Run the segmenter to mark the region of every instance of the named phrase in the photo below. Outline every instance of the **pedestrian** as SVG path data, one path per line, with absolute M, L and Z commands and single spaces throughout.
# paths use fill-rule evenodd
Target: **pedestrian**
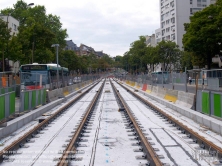
M 192 79 L 189 75 L 189 83 L 191 86 Z

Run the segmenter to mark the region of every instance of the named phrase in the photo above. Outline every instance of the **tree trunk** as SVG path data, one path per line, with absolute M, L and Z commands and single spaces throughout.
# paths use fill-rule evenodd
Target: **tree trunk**
M 211 55 L 211 51 L 208 51 L 207 56 L 207 69 L 210 70 L 211 68 L 211 64 L 212 60 Z
M 4 58 L 4 50 L 3 48 L 2 61 L 2 71 L 4 72 L 5 67 Z

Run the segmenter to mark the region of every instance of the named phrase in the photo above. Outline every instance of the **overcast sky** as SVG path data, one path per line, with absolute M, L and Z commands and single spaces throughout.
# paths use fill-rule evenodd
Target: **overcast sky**
M 27 4 L 32 3 L 36 5 L 41 5 L 46 7 L 47 14 L 51 14 L 59 16 L 60 20 L 63 25 L 63 28 L 67 29 L 68 36 L 68 40 L 72 39 L 78 47 L 81 43 L 93 47 L 97 51 L 103 50 L 103 52 L 111 56 L 122 55 L 129 50 L 130 43 L 138 39 L 139 36 L 144 35 L 150 35 L 156 31 L 154 30 L 160 27 L 159 10 L 159 0 L 77 0 L 79 1 L 73 0 L 24 0 Z M 0 0 L 0 10 L 8 7 L 12 7 L 18 0 Z

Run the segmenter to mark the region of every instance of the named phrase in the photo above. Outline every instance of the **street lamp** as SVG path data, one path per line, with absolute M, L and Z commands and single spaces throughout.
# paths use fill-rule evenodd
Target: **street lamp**
M 58 63 L 58 50 L 59 44 L 52 44 L 51 48 L 52 47 L 56 47 L 56 53 L 57 67 L 57 88 L 59 88 L 59 76 Z
M 29 3 L 28 6 L 33 6 L 35 4 L 33 3 Z

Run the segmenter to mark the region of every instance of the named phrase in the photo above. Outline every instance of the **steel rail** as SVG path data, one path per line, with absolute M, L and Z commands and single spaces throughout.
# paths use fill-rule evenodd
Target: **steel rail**
M 164 117 L 170 122 L 175 124 L 175 127 L 178 126 L 181 131 L 183 131 L 183 133 L 188 135 L 189 138 L 193 139 L 193 141 L 199 144 L 202 149 L 210 150 L 209 151 L 209 153 L 210 155 L 218 157 L 218 159 L 221 159 L 222 157 L 222 148 L 216 145 L 212 142 L 208 140 L 204 137 L 200 135 L 196 132 L 191 129 L 176 119 L 159 108 L 150 102 L 143 98 L 126 87 L 122 85 L 118 82 L 117 82 L 118 84 L 129 92 L 137 98 L 142 102 L 148 106 L 153 110 L 156 111 Z
M 102 90 L 105 83 L 105 80 L 102 85 L 99 90 L 98 90 L 96 95 L 93 99 L 88 108 L 84 117 L 80 123 L 80 124 L 77 129 L 71 140 L 68 145 L 64 151 L 64 152 L 57 165 L 58 166 L 67 166 L 69 164 L 69 160 L 73 159 L 72 158 L 72 155 L 74 155 L 76 149 L 75 144 L 77 141 L 85 124 L 90 113 L 93 109 L 97 101 Z
M 21 137 L 15 141 L 11 144 L 6 147 L 2 150 L 0 152 L 0 163 L 3 162 L 5 156 L 12 154 L 13 154 L 17 153 L 17 149 L 18 149 L 24 145 L 24 143 L 29 142 L 29 140 L 37 134 L 52 121 L 55 119 L 62 113 L 67 109 L 74 103 L 84 96 L 90 90 L 98 84 L 98 82 L 93 86 L 91 87 L 81 94 L 67 103 L 56 111 L 54 114 L 47 118 L 43 121 L 40 123 L 35 127 L 26 133 Z
M 143 150 L 146 150 L 147 154 L 147 158 L 150 163 L 151 166 L 161 166 L 163 165 L 161 161 L 159 160 L 158 156 L 155 152 L 151 145 L 148 141 L 146 137 L 141 130 L 135 119 L 131 113 L 131 112 L 128 106 L 121 95 L 120 94 L 119 92 L 115 87 L 111 81 L 111 84 L 112 86 L 115 91 L 115 92 L 120 100 L 121 104 L 125 107 L 124 108 L 126 111 L 131 121 L 132 122 L 137 133 L 140 138 L 141 142 L 144 146 L 142 146 L 146 148 Z

